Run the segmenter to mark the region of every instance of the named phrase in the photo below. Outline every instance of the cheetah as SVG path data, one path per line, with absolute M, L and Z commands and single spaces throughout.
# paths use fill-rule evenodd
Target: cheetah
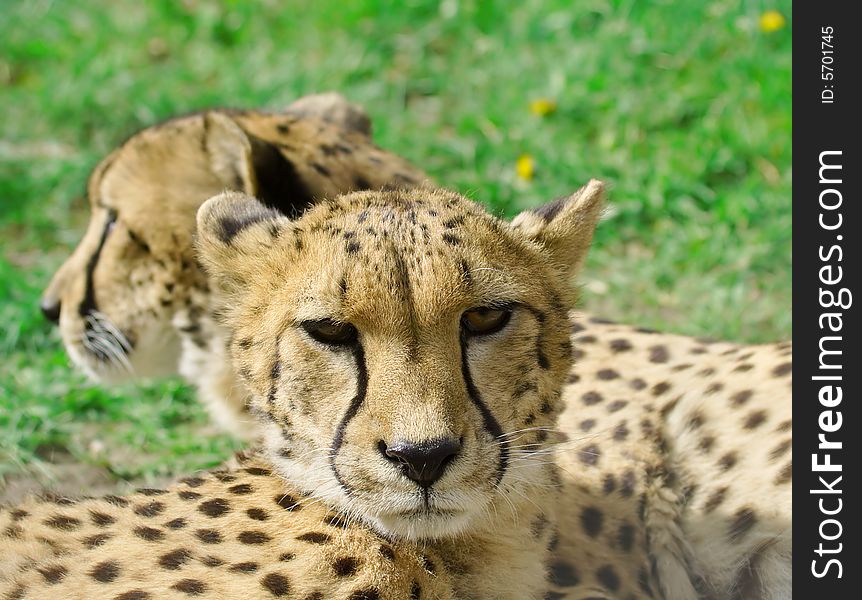
M 575 296 L 568 280 L 583 261 L 603 205 L 603 185 L 594 181 L 550 209 L 545 225 L 528 231 L 510 226 L 459 195 L 439 190 L 357 192 L 321 202 L 293 220 L 247 196 L 229 191 L 206 202 L 197 213 L 198 255 L 217 293 L 217 315 L 228 332 L 233 365 L 253 393 L 251 408 L 265 433 L 263 454 L 253 466 L 123 499 L 86 500 L 73 505 L 32 504 L 3 512 L 7 594 L 158 597 L 308 594 L 329 598 L 539 598 L 547 591 L 546 564 L 555 522 L 555 493 L 559 475 L 541 453 L 561 406 L 561 389 L 572 362 L 567 317 Z M 518 438 L 525 408 L 539 413 L 536 442 L 526 445 Z M 513 406 L 511 393 L 527 377 L 536 388 Z M 330 533 L 325 527 L 330 510 L 343 529 Z M 305 551 L 308 544 L 327 546 L 317 553 Z M 292 554 L 286 565 L 278 557 Z
M 790 346 L 746 347 L 654 333 L 581 316 L 568 325 L 572 294 L 564 285 L 583 260 L 601 204 L 601 185 L 593 182 L 573 197 L 521 215 L 509 226 L 486 215 L 476 206 L 449 192 L 358 193 L 322 204 L 294 222 L 248 198 L 229 195 L 214 199 L 200 210 L 198 231 L 203 263 L 229 302 L 218 311 L 229 338 L 234 367 L 253 392 L 254 413 L 264 424 L 266 447 L 248 482 L 244 469 L 198 477 L 211 486 L 204 495 L 182 482 L 153 500 L 134 496 L 122 509 L 93 500 L 65 507 L 63 498 L 0 513 L 0 526 L 13 548 L 25 541 L 54 559 L 20 553 L 10 585 L 55 593 L 55 586 L 91 586 L 92 594 L 126 594 L 95 579 L 96 566 L 141 549 L 136 529 L 171 542 L 146 548 L 147 571 L 132 580 L 181 593 L 229 595 L 225 561 L 236 561 L 261 578 L 245 589 L 272 595 L 263 578 L 327 597 L 590 598 L 784 598 L 790 596 Z M 271 562 L 274 554 L 238 539 L 253 524 L 252 508 L 272 509 L 273 489 L 290 497 L 278 531 L 308 531 L 337 520 L 342 534 L 362 536 L 344 560 L 358 569 L 385 544 L 413 557 L 409 567 L 373 562 L 376 580 L 363 579 L 348 590 L 333 583 L 334 555 L 313 554 L 307 571 Z M 111 554 L 84 558 L 76 577 L 57 543 L 72 542 L 71 556 L 80 557 L 82 540 L 107 533 L 118 538 Z M 210 517 L 237 538 L 217 557 L 195 537 Z M 204 571 L 172 572 L 152 562 L 179 549 L 183 567 L 216 557 L 221 563 Z M 425 469 L 391 436 L 406 431 L 435 444 L 417 444 Z M 425 515 L 410 506 L 454 501 L 464 513 Z M 89 511 L 109 510 L 122 530 L 98 531 Z M 441 434 L 466 423 L 469 433 L 455 442 Z M 266 533 L 266 545 L 309 540 Z M 76 518 L 73 536 L 51 524 Z M 134 509 L 158 501 L 153 520 Z M 302 545 L 281 552 L 308 557 Z M 313 506 L 327 512 L 309 524 Z M 182 535 L 169 526 L 183 518 Z M 429 560 L 437 588 L 427 580 Z
M 240 437 L 253 438 L 253 422 L 244 409 L 247 395 L 229 368 L 224 346 L 224 332 L 211 320 L 208 283 L 194 256 L 192 245 L 196 210 L 207 198 L 226 189 L 244 191 L 289 216 L 296 216 L 320 199 L 348 191 L 422 186 L 429 178 L 403 159 L 377 147 L 371 139 L 371 122 L 364 111 L 333 92 L 303 97 L 280 112 L 215 109 L 175 118 L 136 133 L 102 160 L 90 175 L 87 190 L 91 213 L 88 230 L 73 253 L 56 272 L 41 298 L 42 313 L 59 327 L 64 346 L 73 363 L 93 379 L 107 383 L 137 378 L 180 374 L 197 387 L 199 396 L 218 426 Z

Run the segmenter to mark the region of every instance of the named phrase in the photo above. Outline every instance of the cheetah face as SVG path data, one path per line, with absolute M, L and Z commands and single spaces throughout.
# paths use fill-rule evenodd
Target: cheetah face
M 172 315 L 188 296 L 188 288 L 203 278 L 194 262 L 191 238 L 195 210 L 208 196 L 224 188 L 202 160 L 198 165 L 189 146 L 189 122 L 179 122 L 170 129 L 146 129 L 103 160 L 90 177 L 88 194 L 91 212 L 88 229 L 76 249 L 55 274 L 42 297 L 41 307 L 47 318 L 58 323 L 64 345 L 74 364 L 96 380 L 114 382 L 137 376 L 157 376 L 176 373 L 181 341 L 171 325 Z M 183 185 L 166 185 L 172 181 L 184 181 Z
M 571 362 L 567 314 L 573 298 L 567 281 L 587 250 L 601 205 L 602 184 L 594 181 L 575 195 L 507 224 L 453 193 L 434 190 L 348 194 L 314 208 L 294 222 L 243 195 L 227 193 L 207 201 L 198 213 L 199 254 L 224 297 L 222 317 L 231 334 L 231 352 L 235 368 L 254 394 L 253 409 L 264 424 L 267 449 L 283 476 L 318 498 L 392 536 L 414 539 L 449 537 L 488 524 L 496 510 L 509 510 L 549 484 L 545 452 L 558 410 L 561 384 Z

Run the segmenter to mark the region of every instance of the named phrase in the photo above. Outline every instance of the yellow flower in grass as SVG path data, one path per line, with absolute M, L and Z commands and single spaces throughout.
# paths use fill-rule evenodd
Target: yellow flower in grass
M 553 100 L 545 98 L 541 98 L 530 101 L 529 108 L 530 112 L 538 116 L 543 117 L 555 112 L 557 108 L 557 103 Z
M 771 33 L 782 29 L 786 23 L 784 16 L 780 12 L 773 10 L 769 10 L 762 14 L 759 21 L 760 30 L 766 33 Z
M 535 172 L 535 162 L 531 155 L 523 154 L 516 160 L 516 172 L 518 177 L 523 180 L 528 181 L 533 179 Z

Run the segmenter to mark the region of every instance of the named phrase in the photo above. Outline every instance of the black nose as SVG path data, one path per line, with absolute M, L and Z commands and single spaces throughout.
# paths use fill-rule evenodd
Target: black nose
M 54 323 L 58 323 L 59 321 L 61 305 L 59 301 L 57 300 L 43 298 L 40 302 L 40 308 L 42 313 L 46 319 Z
M 439 479 L 448 465 L 461 449 L 461 441 L 450 438 L 441 439 L 418 443 L 399 441 L 389 446 L 381 440 L 378 445 L 379 449 L 386 459 L 400 466 L 404 475 L 424 487 L 428 487 Z

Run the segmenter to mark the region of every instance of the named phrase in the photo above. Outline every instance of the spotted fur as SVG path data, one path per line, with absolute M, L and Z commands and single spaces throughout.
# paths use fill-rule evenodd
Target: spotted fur
M 73 503 L 56 498 L 0 512 L 5 555 L 21 559 L 4 564 L 7 593 L 56 594 L 57 587 L 95 585 L 106 596 L 133 593 L 118 555 L 145 566 L 133 579 L 175 595 L 239 596 L 230 586 L 244 585 L 242 595 L 296 593 L 296 597 L 549 598 L 760 598 L 774 600 L 790 596 L 790 404 L 791 350 L 789 344 L 749 347 L 656 333 L 578 315 L 569 329 L 564 317 L 572 297 L 559 284 L 581 261 L 589 241 L 590 215 L 570 244 L 550 226 L 567 204 L 519 217 L 510 229 L 453 194 L 434 192 L 427 195 L 349 196 L 320 206 L 295 223 L 243 198 L 223 198 L 204 211 L 204 255 L 218 284 L 234 299 L 222 314 L 233 333 L 231 347 L 238 374 L 248 380 L 260 418 L 268 424 L 268 451 L 236 470 L 189 478 L 164 494 L 143 491 L 143 497 Z M 470 488 L 474 505 L 486 498 L 493 510 L 476 512 L 449 532 L 445 523 L 412 523 L 381 519 L 378 510 L 409 499 L 411 483 L 396 474 L 370 443 L 398 429 L 432 437 L 462 418 L 479 446 L 494 430 L 470 392 L 471 384 L 503 432 L 507 448 L 504 473 L 493 491 L 504 453 L 485 445 L 483 457 L 459 459 L 480 469 L 452 469 L 445 489 Z M 468 371 L 461 366 L 461 390 L 435 387 L 459 379 L 451 357 L 428 362 L 441 348 L 458 348 L 460 337 L 426 316 L 428 310 L 468 301 L 470 289 L 511 284 L 514 291 L 534 295 L 503 347 L 467 353 Z M 364 384 L 355 349 L 332 357 L 290 328 L 302 303 L 289 300 L 294 293 L 327 309 L 364 310 L 373 352 L 363 350 Z M 216 528 L 197 525 L 186 546 L 170 547 L 174 530 L 187 528 L 193 518 L 231 532 L 230 566 L 207 549 L 226 540 Z M 358 542 L 339 556 L 308 554 L 310 549 L 341 542 L 342 532 Z M 544 269 L 530 263 L 536 246 L 507 246 L 515 235 L 541 239 Z M 409 565 L 373 562 L 372 575 L 362 569 L 372 557 L 393 558 L 399 548 L 413 558 Z M 113 555 L 86 554 L 107 541 L 106 535 L 117 542 Z M 248 525 L 273 519 L 272 510 L 282 519 L 274 531 Z M 430 202 L 423 215 L 410 212 L 411 198 Z M 449 413 L 436 396 L 460 402 L 461 410 Z M 310 561 L 286 568 L 275 555 Z M 383 543 L 362 522 L 396 540 Z M 314 275 L 303 272 L 316 262 L 328 264 Z M 207 567 L 205 575 L 184 569 L 199 563 Z M 492 270 L 475 263 L 494 255 Z M 279 554 L 272 547 L 303 542 Z M 325 445 L 341 431 L 341 443 Z
M 316 589 L 326 598 L 538 598 L 546 592 L 546 560 L 555 526 L 554 491 L 559 476 L 544 457 L 560 405 L 560 390 L 571 364 L 567 322 L 573 295 L 567 281 L 587 248 L 602 205 L 602 185 L 594 181 L 574 195 L 554 219 L 534 230 L 514 228 L 453 193 L 434 190 L 351 194 L 316 205 L 295 221 L 274 213 L 252 198 L 229 192 L 207 202 L 199 212 L 197 231 L 202 258 L 219 293 L 220 313 L 232 338 L 231 353 L 238 372 L 247 373 L 255 414 L 266 426 L 263 457 L 236 470 L 185 480 L 167 491 L 147 491 L 131 498 L 87 501 L 59 508 L 43 502 L 0 513 L 27 523 L 9 522 L 4 542 L 14 558 L 6 568 L 7 593 L 33 593 L 105 589 L 105 595 L 155 590 L 188 595 L 237 596 L 237 582 L 248 581 L 243 593 L 284 595 Z M 437 480 L 420 485 L 380 448 L 406 442 L 420 445 L 446 437 L 460 438 L 458 451 Z M 512 314 L 502 327 L 486 335 L 470 334 L 461 321 L 465 312 L 483 306 L 503 307 Z M 336 349 L 309 336 L 307 322 L 351 322 L 361 333 Z M 542 414 L 536 428 L 520 431 L 523 409 Z M 335 544 L 330 554 L 309 553 L 305 549 Z M 420 563 L 392 564 L 405 551 Z M 299 558 L 296 569 L 282 565 L 279 556 Z M 503 377 L 497 368 L 501 363 L 514 367 Z M 358 536 L 362 544 L 346 545 L 349 536 Z M 524 380 L 531 381 L 531 390 L 518 390 Z

